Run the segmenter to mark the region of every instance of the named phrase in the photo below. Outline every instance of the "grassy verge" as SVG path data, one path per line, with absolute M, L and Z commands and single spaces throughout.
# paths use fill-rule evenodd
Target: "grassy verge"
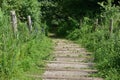
M 75 40 L 78 44 L 82 44 L 85 47 L 90 51 L 93 52 L 95 60 L 94 61 L 96 64 L 96 68 L 98 69 L 99 73 L 96 75 L 105 78 L 105 80 L 120 80 L 120 48 L 120 27 L 119 29 L 120 23 L 120 18 L 119 7 L 111 6 L 111 4 L 104 5 L 101 3 L 100 5 L 106 10 L 102 12 L 101 15 L 98 15 L 98 23 L 95 30 L 95 24 L 93 24 L 95 20 L 93 19 L 87 18 L 89 17 L 84 17 L 82 24 L 78 26 L 79 28 L 74 29 L 73 31 L 69 33 L 68 38 L 68 39 Z M 111 33 L 110 31 L 110 20 L 113 19 L 113 25 L 112 23 L 113 28 Z M 72 23 L 76 24 L 75 22 Z M 77 20 L 76 21 L 77 23 Z
M 109 35 L 109 30 L 108 33 L 106 29 L 100 29 L 96 31 L 93 31 L 92 33 L 92 24 L 91 26 L 88 22 L 88 24 L 85 24 L 81 29 L 77 29 L 72 32 L 68 35 L 68 39 L 75 40 L 78 44 L 82 44 L 85 47 L 90 51 L 93 52 L 93 55 L 95 59 L 94 61 L 96 64 L 96 68 L 98 69 L 99 73 L 96 75 L 94 76 L 97 76 L 105 78 L 105 80 L 119 80 L 120 78 L 119 73 L 120 75 L 120 63 L 119 58 L 120 60 L 120 53 L 119 55 L 120 49 L 120 34 L 119 36 L 120 30 L 118 30 L 112 34 L 112 36 Z
M 51 40 L 45 36 L 43 32 L 41 32 L 41 29 L 33 30 L 32 34 L 31 32 L 30 34 L 27 28 L 27 25 L 24 23 L 19 23 L 18 26 L 18 30 L 17 37 L 15 38 L 11 29 L 11 25 L 9 20 L 9 16 L 5 15 L 1 12 L 0 13 L 0 47 L 0 80 L 31 80 L 31 78 L 26 76 L 28 74 L 29 76 L 29 72 L 31 74 L 39 74 L 39 75 L 44 71 L 39 69 L 45 67 L 45 62 L 43 61 L 47 60 L 52 59 L 51 54 L 52 49 L 52 45 L 53 45 Z M 39 26 L 41 25 L 36 25 Z

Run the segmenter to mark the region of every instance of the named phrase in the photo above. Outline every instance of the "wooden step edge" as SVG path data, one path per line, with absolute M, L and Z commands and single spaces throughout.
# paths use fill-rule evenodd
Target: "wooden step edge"
M 80 55 L 82 56 L 76 55 L 62 55 L 56 54 L 52 57 L 57 58 L 71 58 L 75 59 L 73 58 L 77 59 L 75 58 L 80 59 L 90 59 L 94 60 L 95 59 L 91 56 L 87 55 Z
M 59 49 L 57 50 L 62 49 L 68 49 L 68 50 L 72 49 L 79 50 L 77 49 L 81 50 L 80 49 L 82 50 L 82 48 L 77 46 L 68 46 L 58 45 L 53 49 Z M 84 51 L 86 51 L 85 49 Z M 59 46 L 61 47 L 58 47 Z
M 104 80 L 102 78 L 90 77 L 81 77 L 83 76 L 79 77 L 55 77 L 47 76 L 43 76 L 42 78 L 43 80 L 46 79 L 54 79 L 65 80 L 63 79 L 68 80 Z
M 58 46 L 54 47 L 54 49 L 52 50 L 57 51 L 78 51 L 85 52 L 89 52 L 87 50 L 83 50 L 77 47 L 78 48 L 74 47 L 56 47 Z
M 42 76 L 38 74 L 38 75 L 27 74 L 26 77 L 37 78 L 39 78 L 43 80 L 46 79 L 50 79 L 48 80 L 53 79 L 57 79 L 61 80 L 59 79 L 63 80 L 61 79 L 70 80 L 103 80 L 103 78 L 94 77 L 90 77 L 86 75 L 87 76 L 74 77 L 60 77 L 56 76 L 58 77 L 50 76 L 43 76 L 45 75 Z
M 58 43 L 55 45 L 61 46 L 65 46 L 76 47 L 80 47 L 80 46 L 76 44 L 73 44 L 69 43 L 71 44 L 62 43 Z
M 86 61 L 87 60 L 88 61 L 89 59 L 89 63 L 91 60 L 93 63 L 94 59 L 94 58 L 87 56 L 82 57 L 72 56 L 67 56 L 69 55 L 65 56 L 61 56 L 57 55 L 58 56 L 53 56 L 53 60 L 59 59 L 59 58 L 63 59 L 61 58 L 68 59 L 73 59 L 77 60 L 75 59 L 81 60 L 81 59 Z M 78 60 L 78 62 L 79 62 L 79 61 Z
M 54 49 L 60 50 L 58 49 L 67 50 L 65 49 L 69 50 L 73 49 L 77 50 L 81 50 L 88 51 L 84 48 L 76 46 L 78 47 L 76 47 L 64 46 L 55 46 Z
M 91 53 L 81 52 L 72 52 L 66 51 L 68 52 L 61 52 L 63 51 L 59 52 L 61 51 L 57 52 L 58 51 L 52 53 L 57 55 L 58 54 L 68 54 L 66 55 L 72 54 L 85 55 L 92 56 L 92 54 Z
M 93 61 L 91 60 L 86 60 L 82 59 L 84 60 L 77 60 L 73 61 L 75 60 L 71 61 L 67 60 L 62 61 L 64 60 L 60 61 L 62 60 L 57 60 L 58 61 L 62 63 L 62 62 L 68 64 L 72 64 L 72 63 L 76 64 L 79 63 L 77 64 L 82 63 L 88 63 Z M 43 62 L 48 63 L 52 63 L 54 62 L 44 60 Z M 94 62 L 93 66 L 95 64 Z M 53 60 L 55 61 L 56 59 Z M 56 63 L 57 63 L 58 62 L 56 62 Z
M 70 64 L 75 63 L 73 64 L 79 63 L 77 64 L 82 63 L 90 63 L 91 61 L 91 63 L 95 60 L 89 59 L 80 59 L 76 60 L 78 59 L 73 60 L 75 59 L 71 60 L 58 60 L 54 59 L 53 61 L 56 61 L 54 60 L 59 61 L 62 63 L 63 62 L 68 64 L 72 63 Z M 54 63 L 52 62 L 45 60 L 42 62 L 47 63 Z M 95 65 L 95 63 L 92 64 Z
M 82 62 L 74 62 L 70 61 L 72 62 L 62 61 L 45 61 L 48 63 L 53 63 L 66 64 L 76 64 L 89 65 L 95 65 L 95 63 L 89 62 L 86 63 Z
M 71 54 L 63 54 L 65 55 L 59 54 L 55 54 L 54 56 L 53 54 L 53 59 L 58 58 L 66 58 L 79 59 L 90 59 L 94 60 L 94 57 L 90 55 L 83 55 Z
M 98 71 L 97 70 L 87 69 L 75 69 L 63 68 L 51 68 L 47 67 L 49 68 L 40 68 L 40 69 L 48 71 L 71 71 L 84 72 L 93 73 L 97 73 Z

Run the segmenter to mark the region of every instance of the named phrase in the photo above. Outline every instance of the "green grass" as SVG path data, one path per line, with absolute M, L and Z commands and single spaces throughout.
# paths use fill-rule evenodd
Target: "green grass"
M 105 21 L 98 25 L 101 27 L 98 27 L 96 31 L 93 30 L 94 25 L 93 24 L 93 19 L 89 19 L 89 21 L 88 21 L 84 19 L 83 24 L 82 22 L 82 27 L 79 29 L 77 29 L 77 28 L 73 30 L 73 31 L 68 34 L 67 38 L 71 40 L 73 40 L 79 44 L 82 44 L 82 46 L 86 47 L 88 51 L 92 52 L 94 57 L 94 62 L 95 62 L 97 66 L 95 67 L 97 68 L 99 72 L 96 76 L 102 77 L 106 80 L 119 80 L 120 78 L 120 76 L 117 74 L 120 74 L 120 52 L 119 54 L 120 50 L 120 29 L 118 29 L 120 25 L 119 20 L 119 19 L 115 19 L 115 15 L 116 16 L 119 18 L 120 18 L 118 15 L 120 14 L 116 11 L 114 13 L 113 11 L 111 16 L 108 13 L 111 11 L 108 11 L 104 12 L 104 14 L 108 14 L 105 18 Z M 110 24 L 109 22 L 110 18 L 113 18 L 114 19 L 113 26 L 114 24 L 113 31 L 112 35 L 110 35 L 109 28 Z M 111 10 L 115 10 L 118 8 L 112 7 Z
M 28 78 L 26 75 L 30 73 L 31 74 L 37 74 L 41 75 L 44 71 L 39 69 L 45 67 L 46 63 L 45 60 L 50 60 L 52 59 L 51 54 L 53 49 L 52 47 L 53 45 L 51 39 L 47 38 L 41 31 L 39 28 L 37 33 L 34 29 L 33 31 L 30 35 L 29 32 L 25 23 L 19 23 L 18 26 L 18 33 L 17 37 L 14 37 L 13 34 L 11 26 L 9 19 L 9 16 L 5 15 L 0 11 L 0 80 L 32 80 L 32 78 Z M 41 26 L 39 25 L 38 25 L 39 27 Z
M 120 38 L 118 33 L 120 32 L 119 30 L 116 32 L 112 34 L 115 35 L 111 38 L 108 37 L 110 36 L 105 34 L 107 33 L 105 29 L 104 31 L 100 30 L 92 33 L 91 32 L 85 33 L 81 33 L 82 31 L 80 30 L 75 31 L 77 32 L 73 31 L 74 32 L 70 34 L 69 38 L 70 38 L 73 38 L 71 39 L 76 38 L 71 36 L 75 36 L 74 35 L 74 33 L 78 33 L 78 36 L 81 38 L 76 39 L 76 40 L 78 44 L 82 44 L 85 47 L 90 51 L 93 52 L 93 55 L 95 59 L 94 62 L 96 62 L 96 66 L 97 64 L 96 68 L 99 70 L 99 74 L 95 75 L 96 76 L 102 77 L 106 79 L 104 80 L 119 80 L 120 76 L 117 74 L 120 74 L 120 61 L 119 63 L 120 55 L 119 56 L 120 48 L 119 50 L 120 45 L 119 47 L 120 43 L 119 40 Z M 85 36 L 80 36 L 79 33 L 82 35 L 83 35 Z

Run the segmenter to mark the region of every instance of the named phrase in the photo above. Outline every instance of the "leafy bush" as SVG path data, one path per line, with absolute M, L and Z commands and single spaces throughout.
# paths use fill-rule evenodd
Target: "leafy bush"
M 79 23 L 77 22 L 78 21 L 70 17 L 68 17 L 68 19 L 61 21 L 60 22 L 58 26 L 58 30 L 57 33 L 60 37 L 60 34 L 62 36 L 66 36 L 70 33 L 77 28 L 79 28 Z
M 119 62 L 120 56 L 120 38 L 120 32 L 119 27 L 120 21 L 119 23 L 120 15 L 119 17 L 120 13 L 119 14 L 120 9 L 119 9 L 120 7 L 112 6 L 111 1 L 110 3 L 106 5 L 103 3 L 99 4 L 104 8 L 104 10 L 99 17 L 102 18 L 102 24 L 98 25 L 98 27 L 96 31 L 93 30 L 94 25 L 92 24 L 91 25 L 91 21 L 93 23 L 93 20 L 88 18 L 87 21 L 85 18 L 83 21 L 81 29 L 76 29 L 71 32 L 68 36 L 68 38 L 73 40 L 77 40 L 77 42 L 83 44 L 86 48 L 94 53 L 95 60 L 93 60 L 97 63 L 97 67 L 100 72 L 98 75 L 106 79 L 107 80 L 119 80 L 120 76 L 119 77 L 120 71 L 120 60 Z M 110 19 L 112 18 L 114 22 L 113 27 L 113 32 L 111 36 L 110 34 L 109 28 L 110 24 Z
M 27 80 L 27 73 L 29 76 L 29 73 L 35 73 L 34 71 L 38 72 L 37 71 L 38 69 L 44 67 L 45 65 L 44 60 L 47 60 L 51 58 L 50 53 L 52 50 L 52 44 L 51 40 L 46 37 L 45 36 L 44 32 L 41 31 L 41 24 L 40 20 L 41 20 L 40 13 L 40 8 L 39 8 L 37 0 L 29 0 L 20 1 L 20 2 L 16 0 L 4 0 L 2 4 L 2 7 L 0 11 L 0 49 L 0 79 L 3 80 Z M 13 37 L 13 32 L 11 26 L 9 12 L 9 11 L 13 9 L 16 10 L 18 18 L 18 27 L 17 38 Z M 33 29 L 32 33 L 29 33 L 29 31 L 27 28 L 26 19 L 27 15 L 31 15 L 32 17 L 33 24 Z M 42 24 L 44 27 L 45 25 L 46 24 Z

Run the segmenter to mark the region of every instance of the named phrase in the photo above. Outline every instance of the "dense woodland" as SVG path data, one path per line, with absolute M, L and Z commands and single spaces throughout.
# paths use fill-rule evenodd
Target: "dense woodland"
M 26 75 L 26 74 L 33 73 L 37 72 L 42 74 L 43 70 L 38 70 L 39 66 L 41 68 L 45 66 L 44 60 L 48 60 L 53 58 L 50 56 L 52 52 L 53 45 L 51 41 L 47 36 L 49 33 L 47 32 L 53 32 L 59 37 L 64 37 L 68 39 L 72 40 L 79 44 L 81 44 L 85 47 L 90 51 L 94 53 L 95 63 L 96 61 L 96 67 L 99 71 L 100 72 L 94 76 L 99 76 L 105 78 L 105 80 L 120 80 L 120 25 L 120 4 L 119 0 L 0 0 L 0 80 L 33 80 Z M 17 35 L 15 38 L 11 27 L 11 20 L 10 11 L 13 11 L 11 10 L 16 10 L 18 30 Z M 33 29 L 30 33 L 27 27 L 27 16 L 30 15 L 32 19 L 32 23 Z

